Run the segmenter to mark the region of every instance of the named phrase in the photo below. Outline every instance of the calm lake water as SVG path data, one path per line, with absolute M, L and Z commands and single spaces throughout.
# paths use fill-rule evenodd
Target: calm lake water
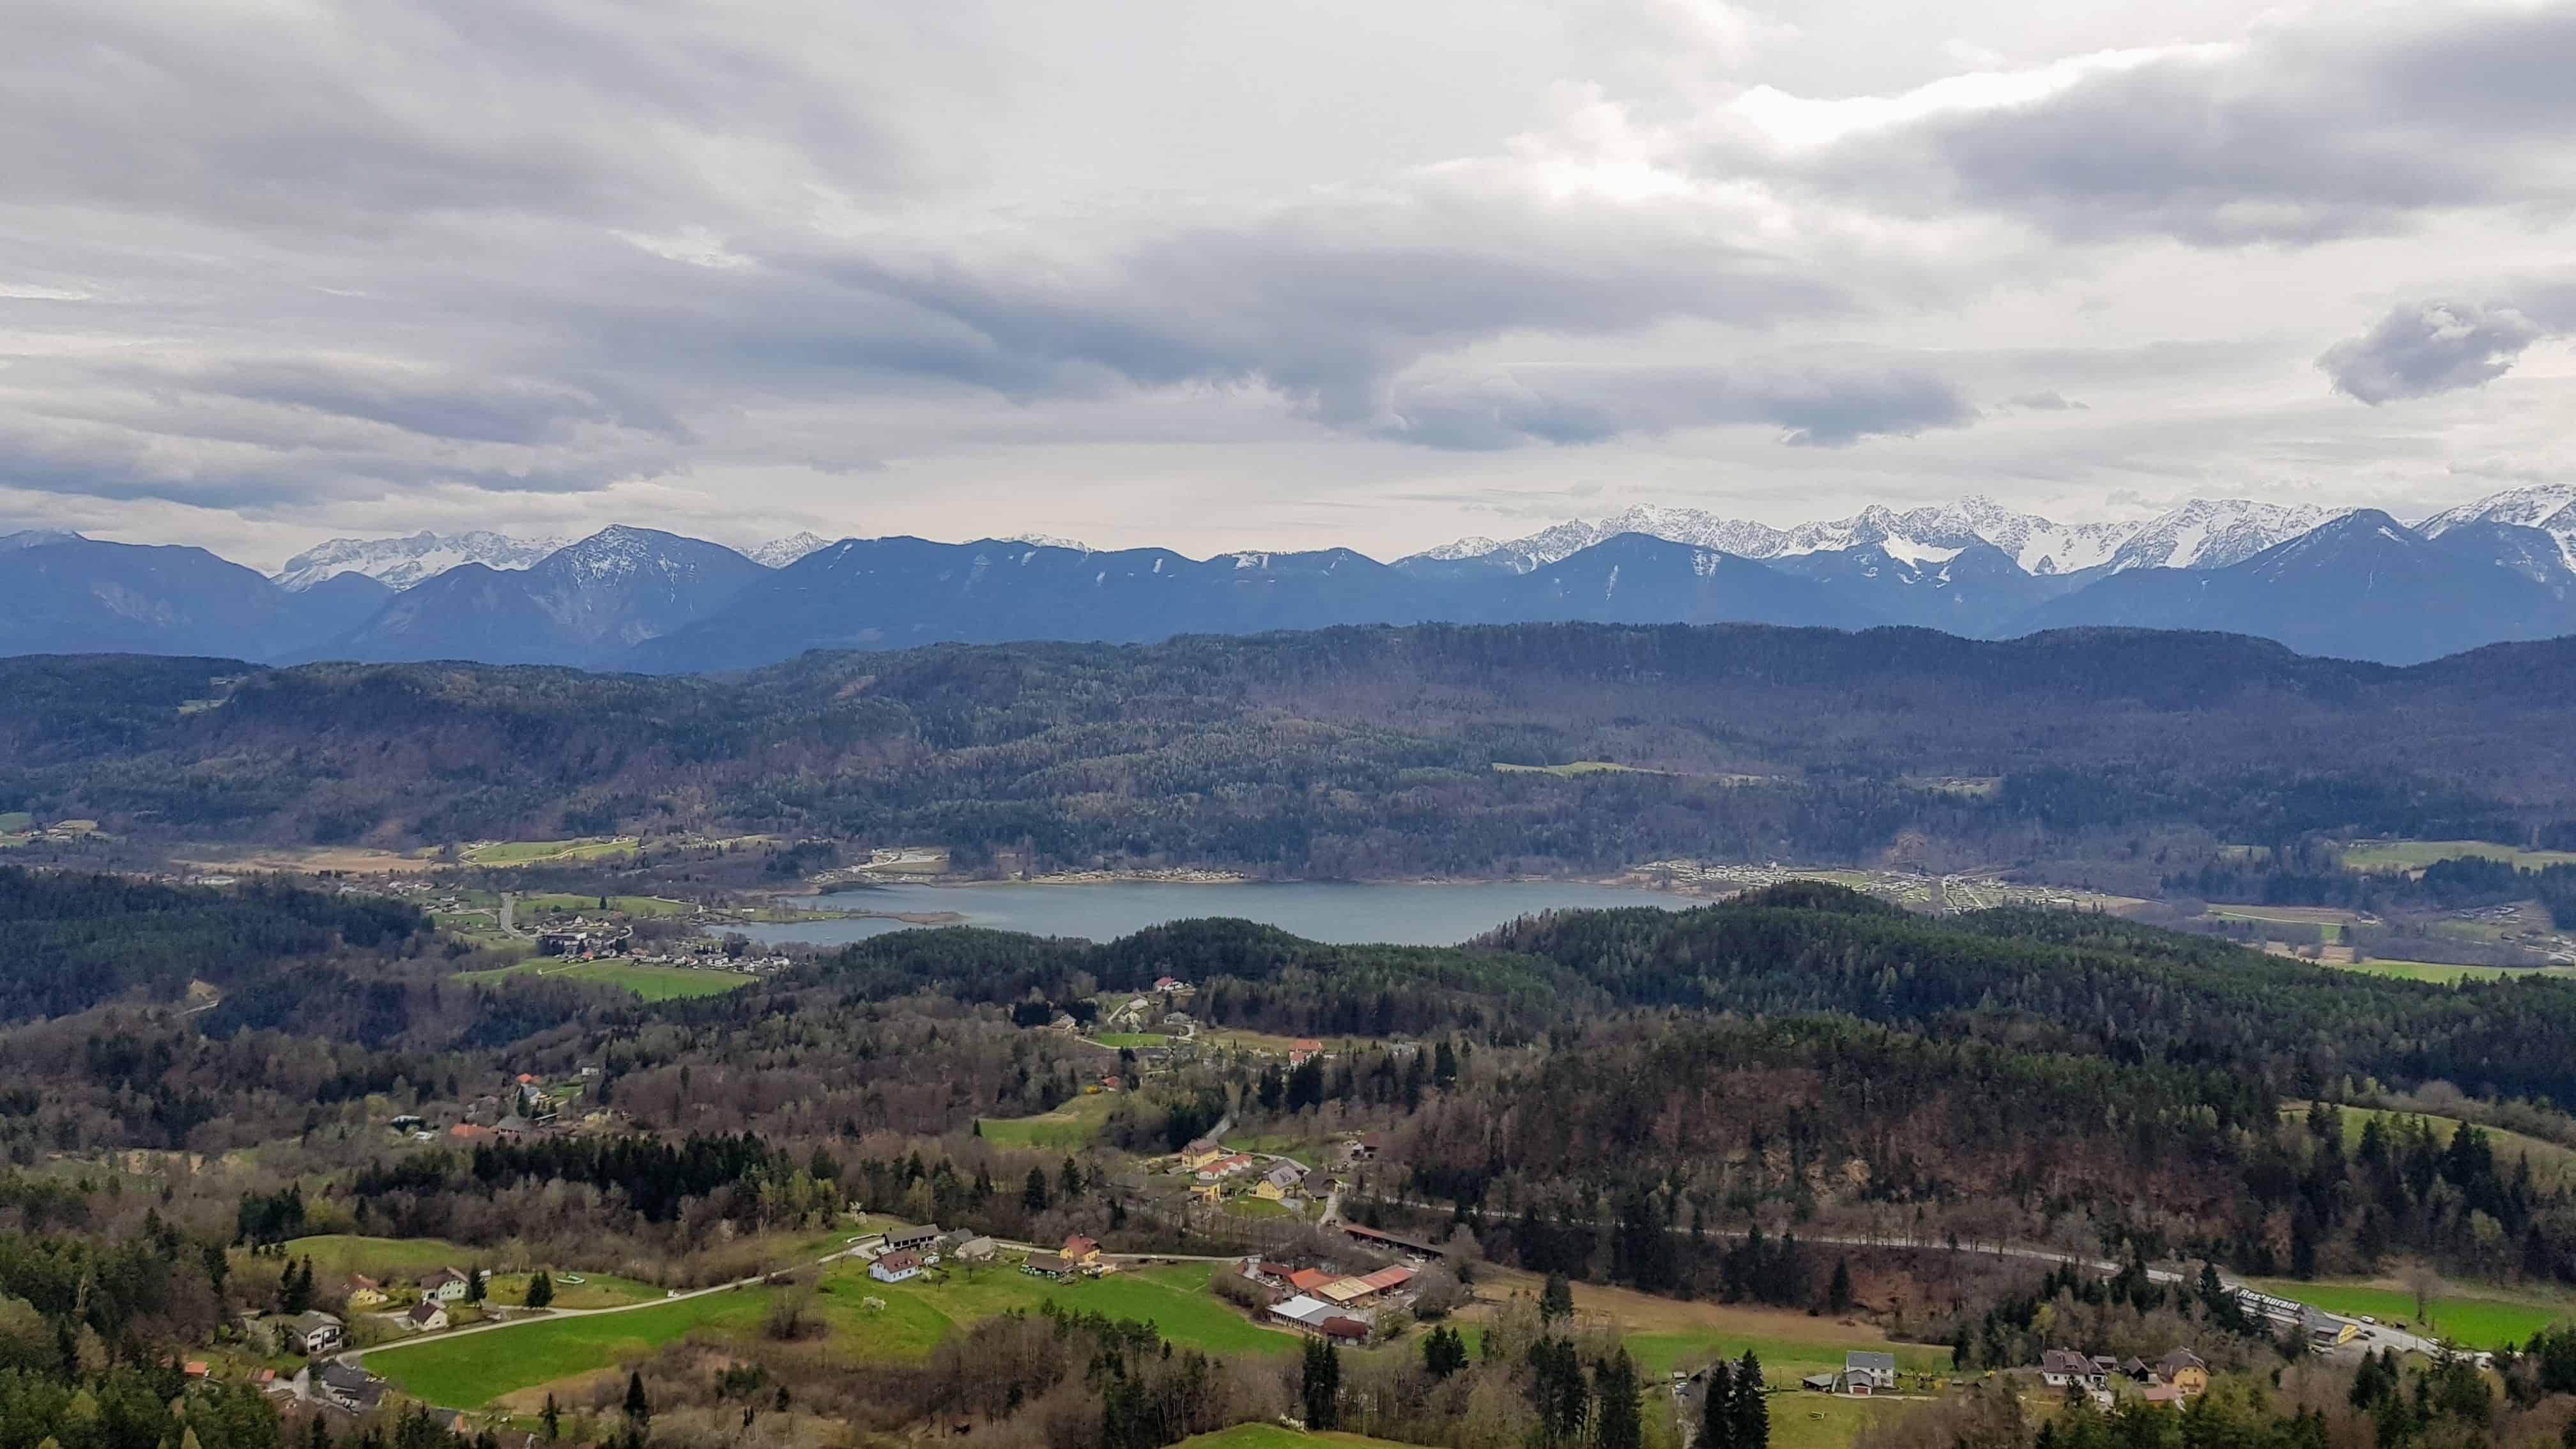
M 1104 941 L 1169 921 L 1229 916 L 1269 924 L 1310 939 L 1336 943 L 1456 944 L 1522 915 L 1557 909 L 1644 906 L 1678 909 L 1701 903 L 1670 894 L 1572 883 L 1510 882 L 1443 885 L 1302 883 L 1211 885 L 1123 882 L 1073 885 L 992 884 L 959 886 L 889 884 L 827 894 L 812 901 L 818 908 L 894 912 L 956 912 L 973 926 Z M 842 917 L 802 923 L 757 923 L 731 927 L 760 942 L 837 945 L 912 927 L 898 920 Z

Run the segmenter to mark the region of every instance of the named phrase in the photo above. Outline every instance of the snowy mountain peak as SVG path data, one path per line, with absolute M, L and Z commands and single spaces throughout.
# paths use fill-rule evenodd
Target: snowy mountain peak
M 564 546 L 563 539 L 521 538 L 488 531 L 446 535 L 425 531 L 408 536 L 391 538 L 336 538 L 294 556 L 272 580 L 290 591 L 301 592 L 343 572 L 358 572 L 400 591 L 461 564 L 478 563 L 502 571 L 527 569 Z
M 2139 526 L 2108 560 L 2114 570 L 2134 568 L 2223 568 L 2245 560 L 2276 545 L 2319 528 L 2347 511 L 2310 505 L 2282 505 L 2235 499 L 2231 500 L 2192 500 Z
M 2556 543 L 2566 567 L 2576 572 L 2576 484 L 2543 484 L 2507 490 L 2426 519 L 2417 530 L 2431 539 L 2468 524 L 2484 523 L 2537 529 L 2549 535 Z
M 0 535 L 0 551 L 5 551 L 87 541 L 83 535 L 68 530 L 50 529 L 31 529 Z
M 770 568 L 783 568 L 827 546 L 832 542 L 809 531 L 801 531 L 787 537 L 771 540 L 748 551 L 747 556 L 757 563 Z

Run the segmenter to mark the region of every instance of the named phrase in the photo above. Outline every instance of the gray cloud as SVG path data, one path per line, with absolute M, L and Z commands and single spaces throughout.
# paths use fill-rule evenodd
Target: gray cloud
M 2336 10 L 2259 30 L 2241 44 L 2183 48 L 2076 72 L 2051 92 L 2006 103 L 1928 107 L 1914 118 L 1860 127 L 1812 152 L 1765 155 L 1734 139 L 1713 150 L 1708 163 L 1728 170 L 1750 167 L 1887 205 L 1926 210 L 1962 206 L 2013 214 L 2058 236 L 2089 241 L 2149 233 L 2214 247 L 2259 242 L 2305 243 L 2410 230 L 2429 209 L 2538 205 L 2564 211 L 2576 190 L 2576 8 L 2476 6 L 2345 13 Z
M 1713 477 L 1801 512 L 1822 486 L 1918 495 L 1941 479 L 2096 478 L 2154 439 L 2154 470 L 2233 492 L 2349 445 L 2435 464 L 2448 446 L 2325 399 L 2274 428 L 2247 414 L 2349 321 L 2335 298 L 2432 295 L 2465 244 L 2506 275 L 2576 200 L 2576 8 L 2322 10 L 2239 37 L 2192 17 L 2090 20 L 2079 36 L 2033 0 L 1914 17 L 1904 39 L 1829 7 L 1701 54 L 1669 23 L 1647 53 L 1597 64 L 1592 31 L 1533 1 L 1420 15 L 1309 52 L 1318 23 L 1245 0 L 1208 0 L 1184 34 L 1117 35 L 1074 8 L 612 5 L 593 0 L 273 7 L 25 0 L 1 57 L 0 484 L 95 521 L 94 500 L 304 519 L 393 516 L 406 496 L 563 523 L 607 494 L 730 515 L 748 478 L 765 513 L 820 530 L 869 528 L 875 509 L 1033 505 L 1112 512 L 1225 479 L 1222 516 L 1255 495 L 1387 500 L 1566 485 L 1549 449 L 1585 447 L 1620 504 L 1651 474 L 1676 491 Z M 1833 140 L 1754 135 L 1730 100 L 1763 79 L 1821 94 L 1939 79 L 1923 36 L 1959 35 L 2039 66 L 2060 48 L 2204 38 L 1975 106 L 1854 101 Z M 2497 308 L 2567 331 L 2532 289 L 2500 285 L 2464 343 L 2392 319 L 2330 352 L 2338 387 L 2373 401 L 2485 381 L 2525 348 Z M 1452 41 L 1460 14 L 1521 49 L 1463 62 Z M 1981 427 L 1972 397 L 2056 415 L 2047 427 Z M 2473 455 L 2548 464 L 2511 437 Z M 2231 456 L 2256 439 L 2291 459 Z
M 2525 349 L 2546 335 L 2546 328 L 2510 307 L 2485 308 L 2472 303 L 2437 301 L 2397 306 L 2367 333 L 2336 343 L 2316 360 L 2338 390 L 2371 405 L 2479 386 L 2507 372 Z
M 1978 413 L 1948 382 L 1928 373 L 1904 368 L 1686 369 L 1639 371 L 1519 370 L 1508 376 L 1444 382 L 1399 382 L 1391 401 L 1392 417 L 1378 429 L 1386 436 L 1443 449 L 1488 450 L 1539 443 L 1563 446 L 1598 444 L 1627 434 L 1659 434 L 1694 426 L 1751 424 L 1775 427 L 1790 446 L 1843 447 L 1871 437 L 1911 437 L 1929 429 L 1966 427 Z

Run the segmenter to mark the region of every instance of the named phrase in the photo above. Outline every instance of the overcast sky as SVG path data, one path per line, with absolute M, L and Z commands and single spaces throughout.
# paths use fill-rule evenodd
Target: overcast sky
M 1782 522 L 1978 494 L 2071 519 L 2130 515 L 2195 494 L 2375 505 L 2410 516 L 2522 483 L 2576 481 L 2576 5 L 2153 4 L 1402 0 L 674 4 L 655 0 L 13 0 L 0 97 L 0 523 L 205 545 L 262 565 L 322 536 L 473 527 L 568 534 L 623 520 L 742 543 L 788 532 L 957 538 L 1030 531 L 1191 551 L 1346 543 L 1381 555 L 1648 502 Z

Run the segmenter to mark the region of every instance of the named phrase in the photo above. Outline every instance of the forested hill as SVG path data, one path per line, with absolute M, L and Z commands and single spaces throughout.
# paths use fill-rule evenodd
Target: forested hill
M 0 660 L 0 808 L 187 836 L 408 844 L 633 830 L 767 831 L 882 843 L 941 843 L 969 867 L 1010 846 L 1041 864 L 1206 863 L 1311 877 L 1593 869 L 1664 857 L 1857 859 L 1909 834 L 2027 856 L 2057 837 L 2185 822 L 2230 841 L 2276 842 L 2305 830 L 2576 843 L 2576 754 L 2562 748 L 2576 694 L 2576 641 L 2503 646 L 2406 670 L 2302 657 L 2263 642 L 2210 634 L 2074 631 L 1990 644 L 1922 631 L 1531 625 L 1345 629 L 1132 646 L 1037 644 L 814 656 L 732 678 L 653 678 L 463 665 L 253 667 L 225 661 L 77 657 Z M 1624 767 L 1569 776 L 1496 770 L 1586 761 Z
M 2531 977 L 2452 987 L 2323 968 L 2209 939 L 2077 912 L 2006 909 L 1938 919 L 1910 913 L 1833 885 L 1799 882 L 1683 914 L 1646 909 L 1566 913 L 1514 922 L 1482 940 L 1498 952 L 1553 960 L 1624 1006 L 1674 1006 L 1766 1016 L 1837 1014 L 1933 1032 L 2015 1039 L 2135 1061 L 2225 1064 L 2260 1075 L 2285 1095 L 2314 1096 L 2346 1077 L 2409 1084 L 2443 1078 L 2474 1092 L 2576 1099 L 2576 984 Z
M 7 930 L 6 950 L 0 952 L 0 1022 L 70 1014 L 128 994 L 164 1001 L 182 995 L 193 980 L 224 987 L 290 963 L 302 968 L 304 988 L 320 984 L 311 968 L 337 954 L 382 954 L 427 936 L 430 922 L 414 908 L 380 897 L 319 892 L 263 881 L 228 890 L 167 886 L 102 875 L 36 872 L 0 866 L 0 922 Z
M 2313 1097 L 2368 1078 L 2404 1087 L 2442 1078 L 2472 1092 L 2576 1100 L 2576 985 L 2528 977 L 2452 987 L 2333 970 L 2212 940 L 2074 912 L 2013 909 L 1937 918 L 1910 913 L 1836 886 L 1801 882 L 1691 911 L 1575 911 L 1525 918 L 1461 948 L 1321 945 L 1243 921 L 1190 921 L 1099 944 L 968 929 L 901 932 L 851 946 L 791 979 L 786 990 L 828 984 L 861 1001 L 925 994 L 1014 1007 L 1033 1026 L 1101 991 L 1138 991 L 1163 974 L 1197 983 L 1196 1014 L 1209 1023 L 1293 1034 L 1420 1037 L 1453 1030 L 1525 1041 L 1635 1009 L 1717 1013 L 1774 1021 L 1844 1016 L 1942 1039 L 1970 1039 L 2145 1065 L 2230 1071 L 2284 1097 Z M 749 997 L 699 1008 L 711 1014 L 763 1010 Z

